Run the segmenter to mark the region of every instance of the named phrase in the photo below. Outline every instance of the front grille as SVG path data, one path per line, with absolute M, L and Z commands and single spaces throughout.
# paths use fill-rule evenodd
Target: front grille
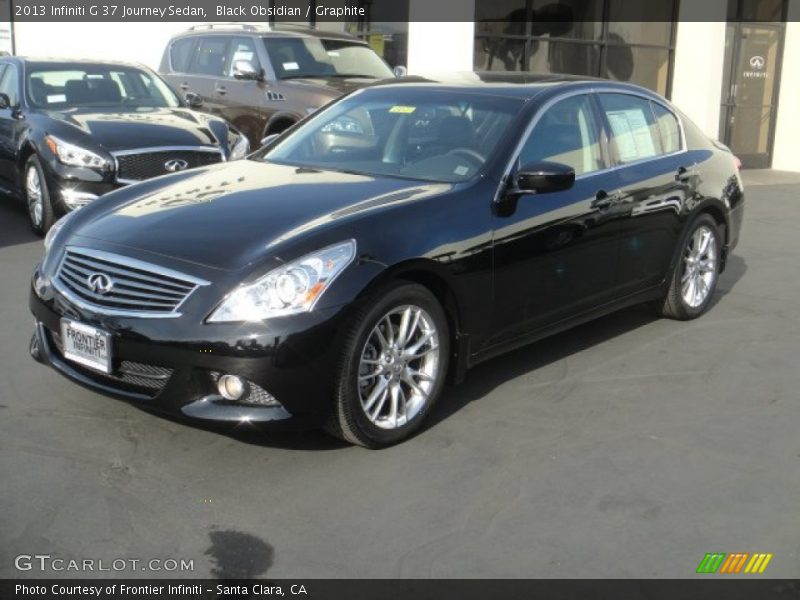
M 178 170 L 182 170 L 211 165 L 222 161 L 222 154 L 216 150 L 193 150 L 189 149 L 173 150 L 153 150 L 131 153 L 117 153 L 115 157 L 117 162 L 117 179 L 122 182 L 140 181 Z M 181 168 L 173 169 L 167 168 L 171 161 L 179 161 Z M 185 161 L 186 167 L 182 166 Z
M 123 360 L 111 374 L 97 372 L 74 363 L 70 363 L 70 366 L 85 375 L 105 383 L 121 383 L 127 388 L 134 388 L 138 391 L 143 391 L 153 396 L 162 390 L 173 373 L 173 369 L 131 361 Z M 60 333 L 47 329 L 49 336 L 59 355 L 63 358 L 63 344 Z
M 178 316 L 177 309 L 197 287 L 209 283 L 181 273 L 123 256 L 105 252 L 74 247 L 68 247 L 56 274 L 55 283 L 60 292 L 76 303 L 102 313 L 132 316 Z

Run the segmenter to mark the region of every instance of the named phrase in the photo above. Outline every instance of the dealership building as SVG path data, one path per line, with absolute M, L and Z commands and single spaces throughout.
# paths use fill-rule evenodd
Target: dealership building
M 800 137 L 800 120 L 795 115 L 800 102 L 800 0 L 668 0 L 633 2 L 629 0 L 463 0 L 446 2 L 449 21 L 431 21 L 431 0 L 263 0 L 262 5 L 295 4 L 310 9 L 310 25 L 322 29 L 345 30 L 364 39 L 393 66 L 406 65 L 410 74 L 420 75 L 473 70 L 554 72 L 596 76 L 640 84 L 666 95 L 710 136 L 727 143 L 748 167 L 800 171 L 800 156 L 795 143 Z M 53 23 L 13 21 L 10 0 L 0 0 L 0 11 L 7 16 L 0 24 L 0 50 L 30 56 L 97 57 L 142 62 L 156 69 L 170 37 L 194 24 L 186 22 Z M 362 5 L 365 16 L 334 22 L 314 19 L 314 7 L 323 4 L 327 7 Z

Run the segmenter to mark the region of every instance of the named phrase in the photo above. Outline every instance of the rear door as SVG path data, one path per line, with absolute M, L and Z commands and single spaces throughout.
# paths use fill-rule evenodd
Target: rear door
M 25 126 L 25 120 L 18 115 L 17 108 L 20 103 L 20 77 L 18 69 L 15 64 L 8 63 L 0 65 L 0 91 L 8 96 L 10 101 L 10 108 L 0 109 L 0 185 L 8 193 L 13 193 L 17 191 L 19 184 L 19 175 L 17 167 L 17 159 L 20 136 Z
M 182 97 L 188 92 L 194 92 L 194 77 L 190 74 L 189 70 L 199 39 L 195 36 L 176 39 L 172 41 L 168 49 L 168 60 L 166 72 L 161 73 L 162 75 L 178 94 Z
M 217 92 L 220 80 L 224 78 L 229 56 L 229 50 L 231 43 L 231 35 L 208 35 L 199 38 L 188 67 L 189 73 L 184 79 L 189 91 L 192 91 L 202 96 L 204 103 L 201 109 L 216 115 L 223 115 L 224 107 L 220 100 L 224 97 Z
M 247 61 L 258 71 L 263 69 L 256 46 L 257 38 L 245 36 L 235 36 L 230 38 L 224 76 L 216 80 L 214 87 L 215 102 L 220 108 L 220 114 L 246 135 L 255 149 L 263 134 L 267 118 L 264 104 L 267 97 L 267 83 L 263 80 L 254 80 L 236 79 L 235 74 L 236 61 Z
M 625 294 L 633 293 L 658 285 L 664 281 L 682 230 L 681 210 L 696 188 L 698 181 L 696 168 L 686 148 L 679 121 L 667 106 L 646 97 L 633 94 L 600 92 L 597 96 L 610 134 L 610 148 L 621 193 L 616 210 L 620 219 L 620 293 Z
M 618 275 L 618 227 L 613 204 L 617 182 L 615 174 L 607 169 L 607 161 L 600 142 L 601 136 L 600 117 L 590 93 L 583 93 L 561 99 L 542 113 L 524 144 L 517 160 L 518 167 L 547 161 L 570 165 L 576 173 L 575 185 L 566 191 L 520 196 L 510 215 L 496 215 L 494 227 L 495 253 L 495 289 L 494 342 L 504 343 L 523 337 L 603 304 L 613 297 Z

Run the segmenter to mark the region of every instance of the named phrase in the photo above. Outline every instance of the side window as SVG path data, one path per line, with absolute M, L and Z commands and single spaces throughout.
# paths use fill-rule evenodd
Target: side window
M 676 116 L 662 105 L 655 102 L 651 102 L 661 140 L 663 152 L 668 154 L 681 150 L 681 140 L 680 127 Z
M 195 74 L 224 77 L 227 54 L 227 49 L 229 44 L 230 38 L 225 36 L 211 36 L 201 38 L 199 42 L 198 48 L 194 55 L 190 68 L 190 72 Z
M 192 52 L 197 38 L 191 37 L 176 40 L 170 47 L 170 61 L 172 71 L 182 73 L 188 72 L 192 56 Z
M 258 71 L 261 67 L 253 40 L 249 38 L 234 38 L 231 43 L 231 50 L 230 48 L 231 59 L 228 64 L 226 75 L 228 77 L 233 77 L 234 66 L 237 61 L 248 61 Z
M 624 164 L 657 156 L 662 153 L 660 138 L 649 100 L 634 95 L 603 93 L 598 95 L 602 107 L 611 129 L 611 143 L 612 149 L 618 162 Z
M 589 95 L 579 95 L 564 99 L 548 109 L 533 129 L 520 154 L 520 163 L 523 165 L 546 161 L 556 162 L 573 167 L 577 176 L 604 168 L 598 140 L 597 127 Z
M 4 93 L 8 96 L 12 107 L 19 105 L 18 82 L 17 67 L 9 64 L 4 71 L 0 80 L 0 92 Z

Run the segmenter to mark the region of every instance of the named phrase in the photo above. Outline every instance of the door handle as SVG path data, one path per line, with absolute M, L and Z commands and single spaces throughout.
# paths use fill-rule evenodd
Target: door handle
M 678 169 L 675 176 L 675 181 L 685 182 L 689 181 L 693 176 L 697 175 L 697 171 L 694 169 L 681 166 Z
M 184 82 L 179 85 L 179 88 L 184 91 L 188 90 L 190 88 L 189 84 Z
M 616 201 L 620 196 L 619 192 L 615 192 L 611 194 L 608 193 L 604 190 L 600 190 L 596 193 L 595 197 L 590 206 L 594 209 L 606 209 L 616 202 Z

